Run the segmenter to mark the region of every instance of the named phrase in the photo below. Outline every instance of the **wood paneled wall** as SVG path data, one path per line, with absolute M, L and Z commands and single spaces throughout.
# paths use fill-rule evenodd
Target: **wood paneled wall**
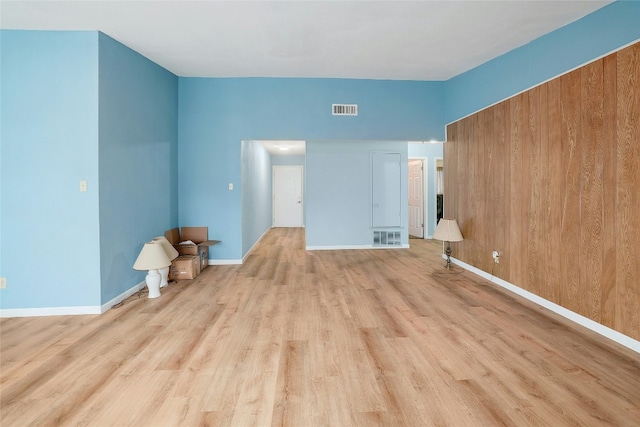
M 458 219 L 465 241 L 451 245 L 456 258 L 635 339 L 640 339 L 640 42 L 449 125 L 444 146 L 445 174 L 444 216 Z M 500 250 L 500 264 L 493 264 L 492 250 Z

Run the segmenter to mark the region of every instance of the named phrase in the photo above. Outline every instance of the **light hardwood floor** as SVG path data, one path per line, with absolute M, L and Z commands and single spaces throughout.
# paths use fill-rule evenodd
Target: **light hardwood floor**
M 1 319 L 0 425 L 4 427 L 36 425 L 135 426 L 267 426 L 274 425 L 299 426 L 563 426 L 640 425 L 640 355 L 570 323 L 457 267 L 451 272 L 443 268 L 439 253 L 441 246 L 433 241 L 411 240 L 411 250 L 304 251 L 304 232 L 300 229 L 271 229 L 242 266 L 209 266 L 197 279 L 170 284 L 158 299 L 134 298 L 100 316 L 73 316 Z

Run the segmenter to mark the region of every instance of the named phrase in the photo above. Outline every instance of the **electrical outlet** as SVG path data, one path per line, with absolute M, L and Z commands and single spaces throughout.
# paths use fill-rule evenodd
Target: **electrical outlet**
M 492 253 L 492 258 L 493 256 L 494 261 L 496 264 L 499 263 L 499 256 L 500 256 L 498 251 L 494 250 Z
M 7 282 L 6 278 L 2 277 L 1 279 L 0 277 L 0 289 L 5 289 L 6 287 L 6 282 Z

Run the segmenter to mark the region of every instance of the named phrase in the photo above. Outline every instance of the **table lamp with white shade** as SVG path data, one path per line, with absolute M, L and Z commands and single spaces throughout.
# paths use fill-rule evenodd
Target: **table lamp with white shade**
M 152 238 L 152 242 L 156 242 L 160 244 L 164 250 L 167 256 L 171 261 L 178 257 L 179 253 L 167 239 L 163 236 Z M 159 270 L 161 277 L 160 289 L 168 285 L 168 279 L 169 267 L 165 267 Z
M 145 243 L 133 266 L 134 269 L 139 270 L 149 270 L 145 280 L 148 290 L 148 298 L 156 298 L 160 296 L 160 290 L 161 276 L 158 270 L 167 267 L 171 265 L 171 261 L 160 243 L 154 242 Z
M 432 237 L 433 239 L 440 240 L 447 243 L 445 253 L 447 256 L 445 267 L 451 269 L 452 265 L 450 257 L 451 253 L 451 249 L 450 242 L 459 242 L 463 240 L 463 237 L 455 219 L 448 218 L 444 218 L 440 220 Z

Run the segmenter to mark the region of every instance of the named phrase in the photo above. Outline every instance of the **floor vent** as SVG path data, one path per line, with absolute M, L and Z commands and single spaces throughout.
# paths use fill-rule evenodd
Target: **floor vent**
M 332 115 L 349 116 L 358 116 L 358 104 L 332 104 Z
M 400 231 L 373 231 L 373 246 L 401 246 L 401 235 Z

